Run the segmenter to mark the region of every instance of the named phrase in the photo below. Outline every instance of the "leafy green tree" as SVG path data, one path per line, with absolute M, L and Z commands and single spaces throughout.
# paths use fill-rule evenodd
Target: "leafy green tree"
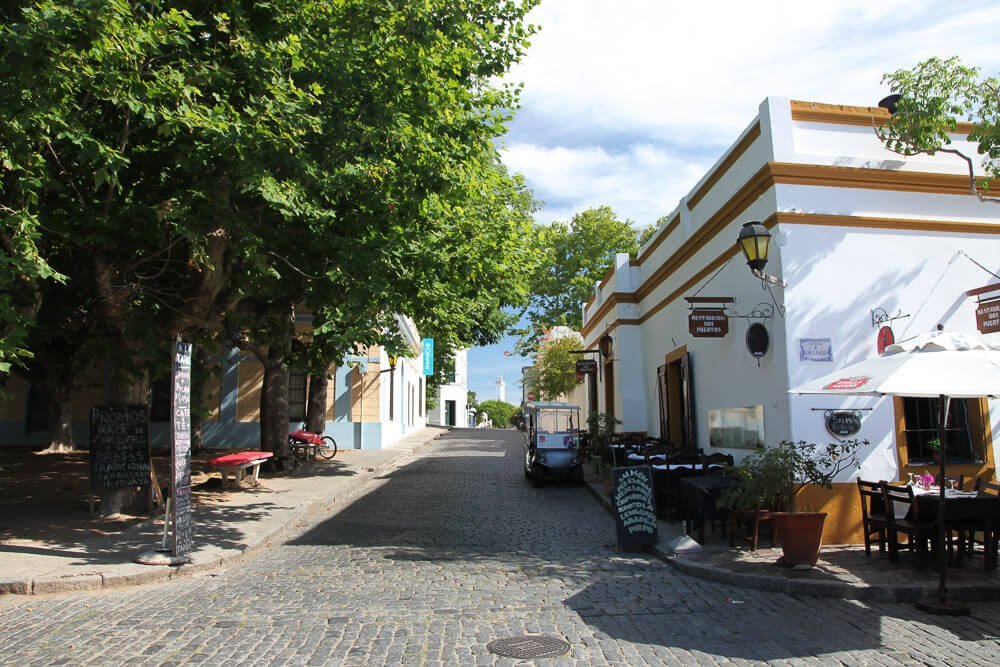
M 511 417 L 518 411 L 517 407 L 503 401 L 495 400 L 487 400 L 479 404 L 477 418 L 484 414 L 488 414 L 493 426 L 497 428 L 506 428 L 511 425 Z
M 174 333 L 216 341 L 221 333 L 250 347 L 271 367 L 264 400 L 277 403 L 262 424 L 262 445 L 273 450 L 284 444 L 281 379 L 289 359 L 302 357 L 319 372 L 354 342 L 383 341 L 392 312 L 411 312 L 423 329 L 440 331 L 444 347 L 497 337 L 507 322 L 499 308 L 519 303 L 527 292 L 515 273 L 521 266 L 530 197 L 521 183 L 500 168 L 494 145 L 516 105 L 516 89 L 492 84 L 523 52 L 531 30 L 522 20 L 534 3 L 481 0 L 394 4 L 365 2 L 186 2 L 182 7 L 114 0 L 101 3 L 63 3 L 41 0 L 4 10 L 5 25 L 0 35 L 0 86 L 4 229 L 19 233 L 0 270 L 0 285 L 30 282 L 15 316 L 4 314 L 4 359 L 25 356 L 20 341 L 38 310 L 39 283 L 65 275 L 68 284 L 94 296 L 83 305 L 95 323 L 93 357 L 107 356 L 116 371 L 112 401 L 143 401 L 149 369 Z M 303 303 L 319 320 L 314 354 L 294 354 L 293 316 Z M 466 298 L 451 314 L 450 299 Z
M 530 278 L 531 290 L 530 302 L 525 312 L 529 322 L 528 328 L 514 330 L 520 336 L 516 347 L 521 355 L 533 355 L 545 330 L 554 326 L 566 326 L 578 331 L 582 325 L 581 305 L 591 297 L 595 283 L 601 280 L 613 265 L 616 253 L 636 254 L 639 248 L 638 233 L 629 221 L 620 220 L 610 207 L 602 206 L 575 214 L 569 223 L 555 222 L 549 226 L 537 225 L 535 229 L 538 263 Z
M 580 356 L 571 352 L 582 349 L 583 338 L 575 332 L 568 335 L 556 336 L 549 334 L 539 346 L 534 371 L 535 385 L 542 400 L 556 400 L 570 393 L 578 383 L 576 378 L 575 365 Z
M 900 69 L 883 77 L 883 83 L 888 83 L 892 92 L 898 96 L 888 124 L 876 128 L 876 132 L 887 148 L 903 155 L 950 153 L 965 161 L 968 168 L 970 192 L 981 200 L 999 202 L 1000 198 L 987 196 L 991 186 L 989 178 L 976 178 L 974 158 L 953 147 L 950 134 L 956 132 L 958 121 L 972 122 L 972 131 L 965 137 L 977 147 L 985 173 L 993 179 L 1000 178 L 1000 84 L 996 77 L 983 76 L 979 68 L 962 64 L 958 57 L 948 59 L 930 58 L 909 69 Z

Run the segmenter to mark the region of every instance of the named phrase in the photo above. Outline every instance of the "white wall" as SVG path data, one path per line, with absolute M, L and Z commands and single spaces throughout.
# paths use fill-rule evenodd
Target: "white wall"
M 455 353 L 455 382 L 441 385 L 439 397 L 435 408 L 428 410 L 427 420 L 429 424 L 446 425 L 445 415 L 446 401 L 455 401 L 455 426 L 467 426 L 468 390 L 468 365 L 467 350 L 462 350 Z
M 763 405 L 767 443 L 788 439 L 827 442 L 832 439 L 825 429 L 821 409 L 864 408 L 861 437 L 873 442 L 864 453 L 863 476 L 870 479 L 895 478 L 896 464 L 892 401 L 850 397 L 839 399 L 789 396 L 787 388 L 874 354 L 876 329 L 870 321 L 874 307 L 910 315 L 893 323 L 897 340 L 931 330 L 938 323 L 957 330 L 975 331 L 975 302 L 964 291 L 997 281 L 961 253 L 966 253 L 995 273 L 1000 273 L 1000 207 L 960 195 L 777 183 L 765 189 L 742 210 L 727 212 L 726 206 L 770 162 L 961 174 L 965 164 L 949 155 L 906 159 L 882 149 L 870 126 L 794 121 L 788 99 L 768 98 L 735 146 L 759 125 L 760 135 L 723 174 L 707 174 L 667 219 L 679 216 L 680 224 L 664 239 L 654 239 L 641 250 L 639 266 L 617 259 L 615 273 L 601 285 L 585 315 L 586 346 L 590 349 L 607 330 L 615 339 L 615 414 L 625 422 L 622 429 L 659 433 L 655 370 L 672 350 L 687 345 L 693 370 L 695 429 L 699 446 L 708 449 L 708 409 Z M 745 349 L 745 333 L 751 320 L 734 317 L 727 338 L 693 338 L 688 330 L 689 307 L 684 295 L 735 297 L 730 315 L 747 314 L 763 303 L 776 312 L 763 321 L 771 336 L 771 349 L 758 363 Z M 838 224 L 816 224 L 806 216 L 775 225 L 768 272 L 785 278 L 789 287 L 765 289 L 748 271 L 734 244 L 744 221 L 770 219 L 781 212 L 837 216 Z M 830 338 L 834 362 L 799 361 L 798 342 L 800 338 Z M 982 234 L 968 224 L 943 231 L 921 230 L 920 220 L 947 227 L 947 223 L 987 223 Z M 995 400 L 991 405 L 992 432 L 998 433 L 1000 411 Z M 597 317 L 604 304 L 616 295 L 629 297 Z M 600 409 L 605 410 L 603 387 L 598 392 Z M 655 288 L 652 279 L 672 270 Z M 705 195 L 689 208 L 695 193 Z M 708 182 L 708 193 L 698 192 Z

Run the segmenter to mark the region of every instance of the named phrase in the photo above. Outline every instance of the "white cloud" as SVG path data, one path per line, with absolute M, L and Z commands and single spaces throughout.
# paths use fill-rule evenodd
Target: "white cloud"
M 633 144 L 616 153 L 600 146 L 571 147 L 549 147 L 531 144 L 515 144 L 503 152 L 504 162 L 513 170 L 528 175 L 537 195 L 546 205 L 537 217 L 540 222 L 548 223 L 554 220 L 568 221 L 574 213 L 596 206 L 609 205 L 622 217 L 630 218 L 641 226 L 650 224 L 673 209 L 679 199 L 712 163 L 678 159 L 666 149 L 649 144 Z
M 925 0 L 844 0 L 821 2 L 771 0 L 686 3 L 663 0 L 544 0 L 528 19 L 542 26 L 523 63 L 514 68 L 509 79 L 524 82 L 523 109 L 514 125 L 504 161 L 514 170 L 524 173 L 539 199 L 548 202 L 538 219 L 565 219 L 591 205 L 610 204 L 620 215 L 644 224 L 670 211 L 756 114 L 761 100 L 770 95 L 851 105 L 871 105 L 887 93 L 880 81 L 883 73 L 912 65 L 925 57 L 960 55 L 966 62 L 996 73 L 1000 59 L 995 37 L 1000 30 L 1000 6 Z

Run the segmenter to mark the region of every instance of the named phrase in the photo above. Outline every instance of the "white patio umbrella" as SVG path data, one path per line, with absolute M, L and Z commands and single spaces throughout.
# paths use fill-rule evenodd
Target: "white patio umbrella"
M 950 398 L 1000 398 L 1000 341 L 995 342 L 974 334 L 945 331 L 939 330 L 887 347 L 882 355 L 850 365 L 832 373 L 790 389 L 789 393 L 801 394 L 889 396 L 939 398 L 937 418 L 938 439 L 941 444 L 938 548 L 939 558 L 939 598 L 936 604 L 923 602 L 920 608 L 943 613 L 961 613 L 968 610 L 947 605 L 946 595 L 944 551 L 946 506 L 944 485 L 946 440 L 945 429 Z

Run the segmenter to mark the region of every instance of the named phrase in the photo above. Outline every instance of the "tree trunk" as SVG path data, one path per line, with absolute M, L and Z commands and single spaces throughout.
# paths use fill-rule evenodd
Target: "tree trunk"
M 328 378 L 327 373 L 312 374 L 309 379 L 309 392 L 307 410 L 306 429 L 314 433 L 321 433 L 325 431 Z
M 264 373 L 261 397 L 261 418 L 260 429 L 262 450 L 274 452 L 278 467 L 285 469 L 291 467 L 291 454 L 288 444 L 288 434 L 289 418 L 287 398 L 288 388 L 288 379 L 285 346 L 281 344 L 271 344 L 268 349 L 267 357 L 264 361 Z
M 193 455 L 202 451 L 204 444 L 202 428 L 204 423 L 203 409 L 205 404 L 206 379 L 210 374 L 208 353 L 204 345 L 195 346 L 192 373 L 191 404 L 191 451 Z
M 112 366 L 111 379 L 109 390 L 109 403 L 113 405 L 148 404 L 149 387 L 148 376 L 144 373 L 137 375 L 129 375 L 122 372 L 127 353 L 127 346 L 123 344 L 114 348 L 111 361 Z M 120 513 L 142 514 L 148 511 L 152 503 L 151 489 L 149 484 L 144 486 L 109 489 L 102 489 L 98 514 L 102 516 L 108 516 Z M 151 453 L 147 443 L 146 456 L 151 460 Z
M 42 453 L 42 454 L 76 452 L 76 448 L 72 430 L 72 413 L 71 392 L 69 387 L 61 385 L 49 392 L 49 427 L 50 439 L 48 447 Z

